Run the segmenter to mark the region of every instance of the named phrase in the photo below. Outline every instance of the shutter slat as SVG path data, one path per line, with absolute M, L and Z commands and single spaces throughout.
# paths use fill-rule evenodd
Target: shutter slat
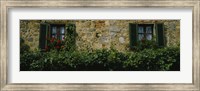
M 164 33 L 163 24 L 157 24 L 157 41 L 159 46 L 164 46 Z
M 45 50 L 45 46 L 47 46 L 47 42 L 46 38 L 48 30 L 48 25 L 46 24 L 40 24 L 40 30 L 39 43 L 39 47 L 42 51 Z
M 130 34 L 130 44 L 131 50 L 135 45 L 136 47 L 137 41 L 137 24 L 131 24 L 130 22 L 129 26 Z

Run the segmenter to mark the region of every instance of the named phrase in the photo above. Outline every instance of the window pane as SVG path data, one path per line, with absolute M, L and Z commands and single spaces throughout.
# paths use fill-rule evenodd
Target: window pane
M 52 27 L 52 34 L 56 34 L 56 27 Z
M 63 34 L 64 34 L 64 27 L 61 27 L 60 29 L 60 33 Z
M 138 32 L 139 33 L 144 33 L 144 31 L 143 27 L 139 27 Z
M 56 35 L 52 35 L 52 38 L 57 38 L 57 36 Z
M 141 40 L 142 40 L 143 37 L 144 39 L 144 35 L 142 34 L 138 34 L 138 39 Z
M 152 38 L 152 34 L 147 34 L 146 37 L 147 40 L 151 40 Z
M 152 33 L 152 29 L 149 25 L 147 28 L 146 26 L 146 33 Z
M 60 38 L 60 40 L 64 40 L 64 35 L 61 35 Z

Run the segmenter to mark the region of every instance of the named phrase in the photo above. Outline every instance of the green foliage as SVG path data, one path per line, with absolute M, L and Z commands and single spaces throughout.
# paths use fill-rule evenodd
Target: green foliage
M 135 51 L 140 51 L 146 49 L 157 49 L 162 47 L 160 46 L 159 46 L 155 39 L 157 37 L 154 36 L 152 40 L 148 40 L 143 38 L 142 39 L 137 41 L 136 45 L 134 45 L 132 49 Z
M 20 69 L 21 71 L 25 71 L 34 70 L 32 69 L 31 68 L 31 64 L 39 61 L 42 60 L 43 56 L 44 55 L 40 52 L 25 52 L 22 54 L 20 54 Z M 39 66 L 41 66 L 41 65 L 37 65 L 39 69 Z
M 49 38 L 47 39 L 48 43 L 48 44 L 49 45 L 45 46 L 45 50 L 48 51 L 53 50 L 57 50 L 58 51 L 64 49 L 64 42 L 62 40 L 58 39 L 57 39 L 53 37 L 54 38 Z
M 65 45 L 68 45 L 64 47 L 64 50 L 69 51 L 74 51 L 76 48 L 75 44 L 76 46 L 75 42 L 76 44 L 76 39 L 77 35 L 76 30 L 75 31 L 76 27 L 75 24 L 69 24 L 65 27 L 67 27 L 67 34 L 66 32 L 64 43 L 65 41 Z
M 55 51 L 55 50 L 47 52 L 28 52 L 20 55 L 20 70 L 44 71 L 165 71 L 163 70 L 169 71 L 176 70 L 180 70 L 180 51 L 179 47 L 164 47 L 166 48 L 152 49 L 145 49 L 141 51 L 137 52 L 133 52 L 123 53 L 113 49 L 107 50 L 106 49 L 90 51 Z
M 174 70 L 180 70 L 180 51 L 179 47 L 164 47 L 166 48 L 156 49 L 146 49 L 140 52 L 135 53 L 133 54 L 129 54 L 129 58 L 128 61 L 124 62 L 125 68 L 129 68 L 125 70 L 132 70 L 132 69 L 140 71 L 155 71 Z

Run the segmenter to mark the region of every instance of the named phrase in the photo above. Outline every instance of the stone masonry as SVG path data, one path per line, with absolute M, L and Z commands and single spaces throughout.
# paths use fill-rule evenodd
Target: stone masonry
M 67 24 L 75 24 L 76 28 L 76 32 L 78 36 L 76 38 L 76 46 L 78 50 L 92 50 L 97 49 L 108 48 L 106 49 L 114 48 L 120 51 L 129 51 L 130 40 L 129 39 L 129 23 L 146 24 L 150 24 L 163 23 L 164 25 L 164 38 L 167 46 L 169 46 L 176 45 L 180 43 L 180 21 L 178 20 L 21 20 L 20 23 L 20 37 L 24 39 L 26 44 L 30 46 L 31 50 L 39 49 L 38 48 L 39 44 L 39 39 L 40 23 L 59 24 L 65 24 L 67 27 Z M 154 33 L 155 35 L 155 30 Z

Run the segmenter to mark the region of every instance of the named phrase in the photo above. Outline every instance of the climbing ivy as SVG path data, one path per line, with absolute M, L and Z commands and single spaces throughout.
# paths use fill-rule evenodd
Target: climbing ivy
M 69 51 L 74 51 L 76 48 L 76 36 L 77 38 L 76 28 L 75 24 L 68 24 L 66 27 L 67 33 L 65 34 L 65 38 L 64 43 L 65 41 L 65 46 L 64 50 Z

